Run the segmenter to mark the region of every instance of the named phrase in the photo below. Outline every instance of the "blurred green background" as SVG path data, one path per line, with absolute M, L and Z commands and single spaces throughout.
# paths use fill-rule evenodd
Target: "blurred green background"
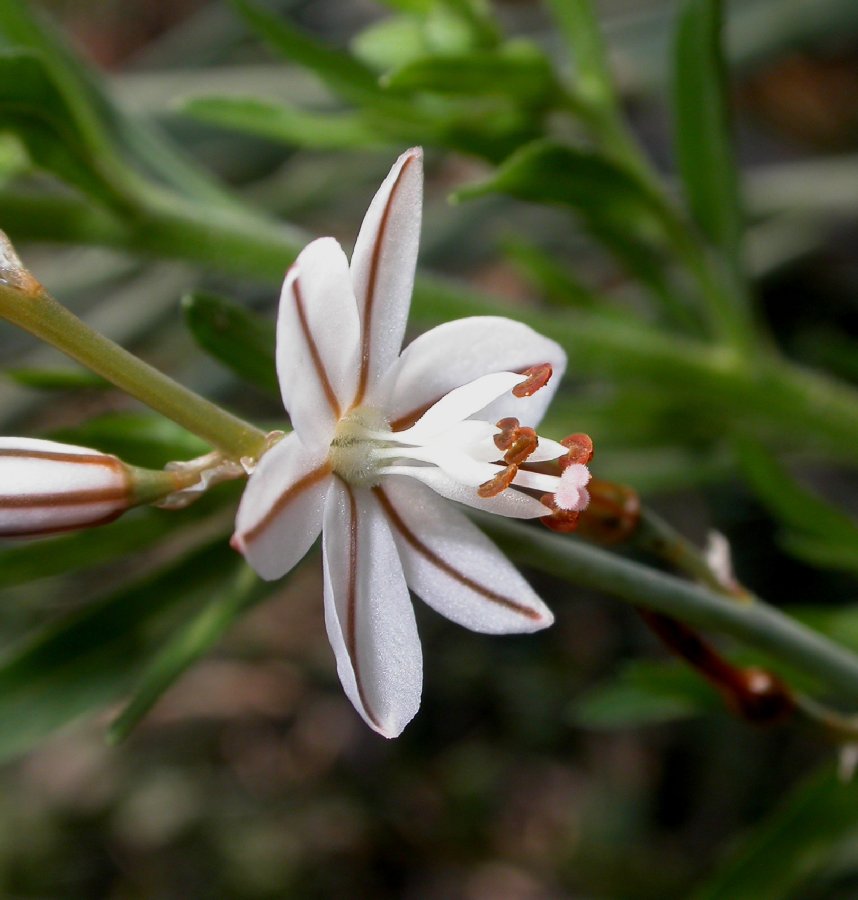
M 102 530 L 45 544 L 0 547 L 0 755 L 0 896 L 12 898 L 252 898 L 303 897 L 510 898 L 842 898 L 858 896 L 858 785 L 837 781 L 833 746 L 792 723 L 765 730 L 734 719 L 713 689 L 666 656 L 630 607 L 531 570 L 527 575 L 558 615 L 554 628 L 534 636 L 488 639 L 453 626 L 416 604 L 427 669 L 422 710 L 400 739 L 386 743 L 363 726 L 340 690 L 324 630 L 317 554 L 266 597 L 230 594 L 236 561 L 225 545 L 238 492 L 225 487 L 186 512 L 139 511 Z M 813 409 L 789 427 L 766 418 L 767 393 L 707 392 L 667 366 L 657 374 L 598 335 L 646 326 L 680 342 L 700 324 L 671 318 L 694 288 L 651 244 L 651 228 L 601 194 L 577 213 L 496 193 L 450 205 L 451 192 L 486 179 L 510 152 L 544 135 L 589 147 L 563 109 L 551 105 L 541 59 L 566 72 L 569 50 L 542 2 L 281 0 L 266 7 L 326 48 L 348 49 L 372 71 L 420 94 L 411 121 L 401 103 L 352 118 L 364 100 L 347 66 L 333 80 L 315 77 L 312 51 L 273 52 L 233 6 L 220 0 L 72 0 L 16 4 L 0 17 L 0 48 L 35 45 L 16 7 L 48 12 L 58 34 L 102 72 L 117 110 L 147 129 L 137 132 L 105 113 L 119 147 L 192 200 L 232 214 L 218 184 L 228 182 L 249 206 L 299 227 L 277 238 L 300 246 L 306 235 L 334 234 L 349 248 L 367 203 L 398 152 L 416 142 L 427 146 L 427 193 L 420 265 L 492 298 L 498 311 L 557 325 L 572 344 L 568 385 L 548 421 L 547 434 L 589 431 L 596 442 L 595 475 L 631 484 L 666 519 L 699 545 L 713 527 L 729 536 L 739 577 L 753 590 L 856 649 L 856 447 L 814 431 Z M 853 0 L 746 0 L 726 7 L 730 108 L 745 205 L 744 262 L 765 336 L 788 360 L 858 382 L 858 7 Z M 87 321 L 197 390 L 272 428 L 283 419 L 264 352 L 276 301 L 277 251 L 233 255 L 217 266 L 195 234 L 176 253 L 96 165 L 75 181 L 68 159 L 34 166 L 34 144 L 25 154 L 9 80 L 0 90 L 0 219 L 38 279 Z M 9 327 L 0 328 L 0 354 L 11 374 L 0 383 L 2 431 L 79 441 L 149 466 L 203 452 L 198 440 L 81 375 L 59 356 Z M 680 195 L 671 98 L 677 90 L 672 45 L 680 3 L 604 0 L 597 10 L 628 119 L 673 198 Z M 108 746 L 104 731 L 150 660 L 191 622 L 215 647 L 169 688 L 124 744 Z M 505 81 L 467 96 L 450 58 L 495 49 L 501 36 L 526 43 Z M 412 333 L 466 309 L 434 281 L 418 300 Z M 223 97 L 255 97 L 282 110 L 228 105 Z M 743 455 L 734 439 L 751 436 L 768 450 Z M 77 136 L 61 129 L 49 139 L 77 152 Z M 408 64 L 425 57 L 442 63 L 428 74 Z M 132 230 L 103 223 L 100 204 Z M 452 71 L 453 87 L 425 86 Z M 254 605 L 220 640 L 221 626 Z M 258 248 L 265 224 L 247 225 Z M 237 328 L 246 352 L 229 350 Z

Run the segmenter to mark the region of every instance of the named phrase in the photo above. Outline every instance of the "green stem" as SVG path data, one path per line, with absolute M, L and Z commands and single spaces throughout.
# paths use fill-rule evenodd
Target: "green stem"
M 698 398 L 704 397 L 716 412 L 775 432 L 781 440 L 819 445 L 855 461 L 858 444 L 858 394 L 845 384 L 765 354 L 752 366 L 730 351 L 695 341 L 606 320 L 601 316 L 581 311 L 568 315 L 542 313 L 521 307 L 513 315 L 561 342 L 579 370 L 625 375 Z M 184 205 L 141 219 L 122 221 L 85 201 L 71 197 L 56 198 L 0 191 L 0 220 L 16 240 L 28 239 L 112 246 L 157 257 L 188 260 L 232 274 L 278 284 L 306 238 L 297 231 L 265 221 L 250 222 Z M 412 315 L 428 326 L 464 315 L 499 314 L 498 300 L 446 280 L 423 276 L 415 286 Z
M 584 587 L 600 590 L 636 605 L 668 615 L 694 626 L 727 634 L 816 679 L 825 680 L 851 700 L 858 700 L 858 657 L 761 601 L 741 603 L 712 591 L 580 542 L 497 517 L 479 516 L 481 524 L 508 554 L 524 564 Z
M 179 384 L 92 329 L 41 289 L 30 295 L 0 283 L 0 316 L 54 346 L 135 398 L 201 437 L 233 459 L 245 457 L 257 458 L 265 448 L 266 434 Z

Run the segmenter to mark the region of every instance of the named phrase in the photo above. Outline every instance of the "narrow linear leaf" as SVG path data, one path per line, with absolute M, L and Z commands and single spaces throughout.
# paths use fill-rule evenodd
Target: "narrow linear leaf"
M 726 254 L 738 271 L 740 267 L 740 247 L 743 227 L 740 209 L 738 179 L 732 150 L 728 120 L 727 80 L 722 46 L 723 10 L 722 0 L 684 0 L 679 13 L 673 58 L 673 92 L 675 145 L 678 164 L 691 213 L 703 233 Z
M 549 301 L 562 307 L 595 310 L 602 308 L 609 302 L 579 280 L 573 271 L 556 260 L 540 248 L 522 239 L 511 237 L 504 240 L 502 247 L 505 255 L 524 275 L 541 289 Z
M 801 886 L 812 876 L 822 873 L 840 850 L 858 838 L 858 822 L 855 812 L 858 801 L 858 778 L 845 783 L 838 778 L 829 764 L 816 772 L 787 797 L 785 802 L 740 842 L 724 863 L 692 896 L 694 900 L 786 900 L 802 896 Z
M 225 96 L 221 97 L 198 97 L 187 99 L 180 104 L 180 111 L 200 121 L 280 142 L 291 146 L 320 149 L 345 149 L 377 146 L 385 144 L 383 135 L 355 113 L 325 113 L 305 111 L 288 105 L 251 98 Z
M 796 539 L 791 543 L 800 545 L 802 536 L 837 547 L 853 548 L 853 555 L 858 556 L 858 523 L 845 513 L 800 484 L 786 468 L 760 443 L 751 439 L 740 439 L 736 444 L 741 468 L 758 498 L 774 516 L 794 533 Z
M 688 668 L 675 663 L 637 662 L 627 664 L 613 679 L 591 689 L 576 699 L 569 712 L 572 723 L 579 727 L 595 730 L 608 730 L 640 727 L 685 719 L 724 707 L 715 690 Z
M 196 292 L 185 296 L 182 301 L 182 308 L 186 324 L 197 342 L 204 350 L 244 380 L 261 388 L 279 397 L 274 351 L 275 343 L 274 326 L 266 320 L 254 315 L 238 305 L 208 293 Z
M 345 97 L 365 99 L 370 96 L 381 94 L 375 73 L 354 57 L 345 52 L 334 49 L 296 28 L 284 17 L 273 13 L 251 0 L 232 0 L 232 5 L 252 30 L 265 40 L 274 50 L 296 63 L 312 71 L 335 91 Z
M 622 229 L 627 234 L 634 230 L 642 234 L 660 230 L 660 215 L 658 205 L 644 187 L 627 171 L 599 153 L 570 147 L 549 141 L 535 141 L 508 158 L 485 182 L 461 188 L 454 196 L 454 200 L 464 200 L 496 193 L 506 194 L 525 201 L 567 206 L 573 209 L 587 221 Z
M 8 545 L 0 549 L 0 588 L 10 587 L 96 565 L 140 551 L 167 536 L 180 523 L 176 515 L 157 510 L 146 508 L 107 526 L 38 541 Z
M 111 387 L 108 382 L 96 375 L 83 369 L 52 369 L 15 368 L 4 370 L 4 375 L 11 380 L 22 386 L 38 390 L 49 391 L 60 391 L 82 389 L 103 389 Z
M 500 51 L 473 51 L 465 55 L 452 56 L 448 55 L 428 56 L 414 61 L 387 76 L 383 81 L 385 86 L 395 90 L 422 91 L 465 96 L 499 95 L 514 102 L 534 104 L 548 102 L 557 87 L 551 67 L 546 58 L 539 50 L 528 42 L 505 45 Z
M 111 149 L 96 135 L 47 65 L 37 55 L 21 52 L 5 52 L 0 55 L 0 129 L 13 131 L 24 145 L 33 163 L 102 202 L 122 207 L 131 202 L 127 182 L 127 175 L 116 161 Z
M 608 66 L 607 55 L 592 0 L 547 0 L 560 32 L 568 44 L 575 64 L 576 89 L 580 95 L 598 106 L 610 107 L 615 104 L 613 84 Z
M 151 468 L 158 468 L 171 461 L 192 458 L 207 452 L 209 448 L 205 442 L 166 418 L 150 413 L 112 413 L 92 419 L 78 426 L 54 430 L 50 434 L 51 439 L 87 446 L 91 446 L 104 452 L 112 453 L 133 464 Z
M 232 555 L 224 552 L 223 539 L 206 545 L 161 568 L 157 573 L 107 596 L 86 609 L 50 625 L 22 645 L 0 657 L 0 716 L 6 725 L 0 732 L 0 760 L 25 751 L 51 732 L 90 711 L 113 700 L 125 689 L 155 640 L 167 632 L 178 608 L 195 602 L 213 588 L 236 563 Z
M 150 710 L 169 687 L 189 668 L 212 648 L 239 617 L 252 606 L 267 596 L 274 588 L 272 584 L 261 581 L 247 565 L 238 565 L 237 573 L 225 588 L 216 591 L 202 610 L 174 630 L 160 650 L 146 667 L 135 688 L 131 698 L 110 726 L 109 739 L 116 742 L 123 740 Z

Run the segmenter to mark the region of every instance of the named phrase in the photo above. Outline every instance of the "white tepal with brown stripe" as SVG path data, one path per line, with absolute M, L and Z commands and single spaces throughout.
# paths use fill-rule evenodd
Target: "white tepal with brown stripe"
M 418 147 L 401 155 L 368 208 L 350 263 L 334 238 L 321 238 L 306 247 L 285 277 L 278 320 L 277 364 L 282 396 L 295 430 L 264 454 L 248 484 L 239 509 L 233 543 L 263 578 L 280 578 L 302 558 L 322 530 L 326 625 L 345 692 L 369 726 L 389 738 L 398 735 L 419 708 L 423 660 L 408 588 L 443 615 L 475 631 L 498 634 L 539 630 L 552 623 L 552 614 L 508 560 L 450 500 L 509 517 L 538 518 L 552 510 L 581 511 L 587 504 L 587 466 L 566 460 L 568 447 L 534 433 L 566 367 L 563 349 L 523 324 L 502 317 L 477 317 L 446 323 L 418 337 L 400 355 L 414 280 L 422 207 L 422 151 Z

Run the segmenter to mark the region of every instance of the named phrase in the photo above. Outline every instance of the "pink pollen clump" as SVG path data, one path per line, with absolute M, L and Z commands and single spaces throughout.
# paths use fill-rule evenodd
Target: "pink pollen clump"
M 586 486 L 590 480 L 591 476 L 590 472 L 586 465 L 579 463 L 574 463 L 566 467 L 561 474 L 558 487 L 554 494 L 554 504 L 559 509 L 570 511 L 580 512 L 587 508 L 590 498 Z

